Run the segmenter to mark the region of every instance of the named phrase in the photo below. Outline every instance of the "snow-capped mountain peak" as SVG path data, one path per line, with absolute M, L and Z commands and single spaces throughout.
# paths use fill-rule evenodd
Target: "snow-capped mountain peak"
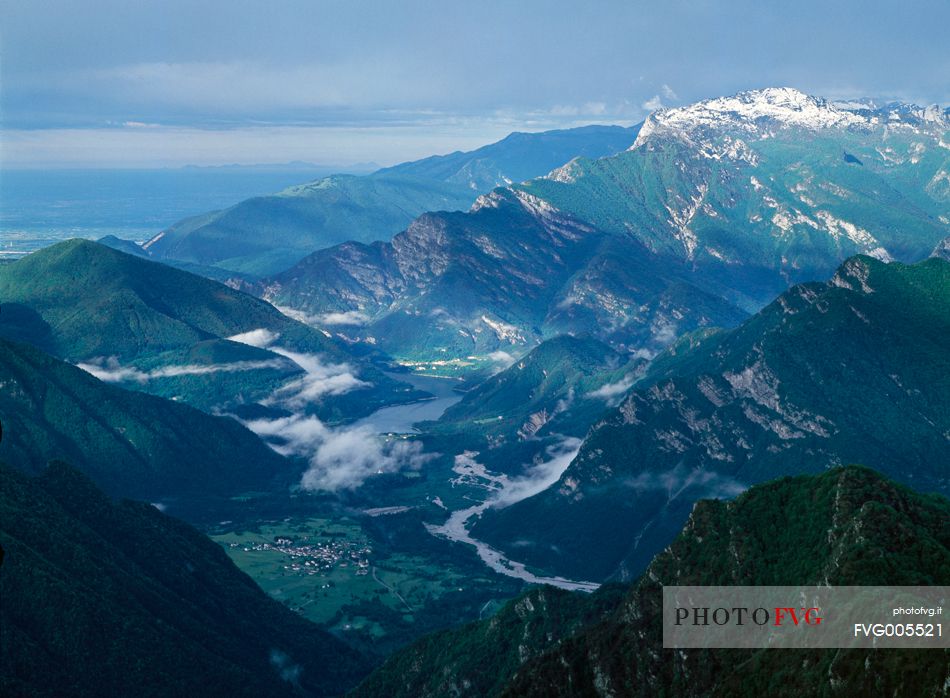
M 688 106 L 659 110 L 648 117 L 631 149 L 637 148 L 659 133 L 678 132 L 683 135 L 711 129 L 731 128 L 745 133 L 766 135 L 769 128 L 796 127 L 811 129 L 870 125 L 869 118 L 854 111 L 840 108 L 822 98 L 811 96 L 793 88 L 784 87 L 745 91 L 732 96 L 705 100 Z

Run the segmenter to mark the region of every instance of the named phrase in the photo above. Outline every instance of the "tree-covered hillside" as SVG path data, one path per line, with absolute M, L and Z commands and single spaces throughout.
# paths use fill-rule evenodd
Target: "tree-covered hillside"
M 105 384 L 84 371 L 49 356 L 31 346 L 0 340 L 0 412 L 3 422 L 3 437 L 0 443 L 0 459 L 25 472 L 41 472 L 52 458 L 70 461 L 110 494 L 158 501 L 164 498 L 199 494 L 212 497 L 277 486 L 285 488 L 298 477 L 303 468 L 271 450 L 258 437 L 232 418 L 208 415 L 187 405 Z
M 359 696 L 604 696 L 836 696 L 885 695 L 913 697 L 941 695 L 950 677 L 950 653 L 946 650 L 664 650 L 661 625 L 662 585 L 926 585 L 945 584 L 950 577 L 950 501 L 938 495 L 922 495 L 886 479 L 866 468 L 851 466 L 832 469 L 820 475 L 789 477 L 754 486 L 733 501 L 705 500 L 698 502 L 681 533 L 649 566 L 640 579 L 622 594 L 614 584 L 589 596 L 542 587 L 528 591 L 490 619 L 426 638 L 393 656 L 354 692 Z
M 224 550 L 196 530 L 149 505 L 132 501 L 112 502 L 76 469 L 56 462 L 32 478 L 0 463 L 0 542 L 4 552 L 0 575 L 0 691 L 5 696 L 222 696 L 338 696 L 363 676 L 369 667 L 360 656 L 337 639 L 270 598 L 230 561 Z

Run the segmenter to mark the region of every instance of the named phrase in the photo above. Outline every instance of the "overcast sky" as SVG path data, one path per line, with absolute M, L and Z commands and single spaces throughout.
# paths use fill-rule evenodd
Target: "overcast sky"
M 871 96 L 945 105 L 950 101 L 950 0 L 850 1 L 775 0 L 511 1 L 206 0 L 0 0 L 0 95 L 3 166 L 136 166 L 310 161 L 321 164 L 392 163 L 433 153 L 476 147 L 515 130 L 538 130 L 589 123 L 635 123 L 652 109 L 769 85 L 792 86 L 828 98 Z

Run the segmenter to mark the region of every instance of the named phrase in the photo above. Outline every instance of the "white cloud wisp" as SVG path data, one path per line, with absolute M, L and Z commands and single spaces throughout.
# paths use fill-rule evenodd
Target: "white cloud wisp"
M 293 415 L 285 418 L 252 420 L 244 423 L 247 427 L 263 438 L 278 452 L 284 455 L 307 457 L 310 466 L 301 478 L 301 488 L 312 491 L 323 490 L 332 492 L 356 489 L 373 475 L 418 470 L 427 462 L 435 458 L 436 454 L 424 453 L 421 442 L 384 438 L 368 427 L 331 429 L 314 416 Z

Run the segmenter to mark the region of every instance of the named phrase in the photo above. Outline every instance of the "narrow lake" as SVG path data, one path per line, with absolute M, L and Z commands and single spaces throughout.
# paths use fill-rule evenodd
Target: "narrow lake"
M 462 396 L 453 390 L 459 383 L 458 379 L 398 373 L 386 373 L 389 377 L 409 384 L 418 389 L 432 394 L 434 398 L 408 404 L 382 408 L 355 423 L 353 427 L 369 427 L 378 433 L 419 433 L 413 425 L 419 422 L 438 419 L 449 407 L 461 400 Z

